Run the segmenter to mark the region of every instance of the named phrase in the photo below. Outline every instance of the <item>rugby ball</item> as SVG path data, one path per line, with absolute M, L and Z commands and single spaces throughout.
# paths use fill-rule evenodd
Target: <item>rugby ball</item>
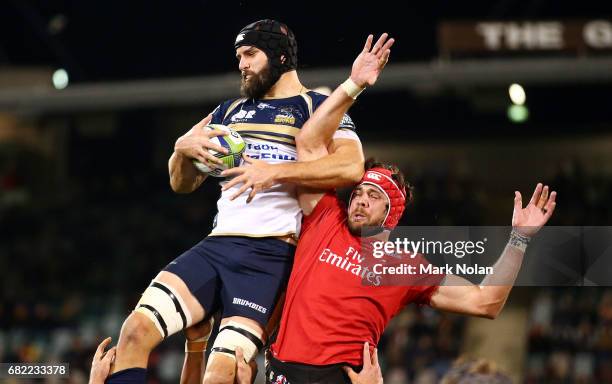
M 218 124 L 210 124 L 202 128 L 204 129 L 213 130 L 222 130 L 228 132 L 228 135 L 212 137 L 210 141 L 223 147 L 228 150 L 228 154 L 221 153 L 211 149 L 208 150 L 210 154 L 220 159 L 223 163 L 223 165 L 215 164 L 209 161 L 203 163 L 195 159 L 192 160 L 194 165 L 199 171 L 215 177 L 221 177 L 221 171 L 241 165 L 242 158 L 246 145 L 241 136 L 234 130 L 224 125 Z

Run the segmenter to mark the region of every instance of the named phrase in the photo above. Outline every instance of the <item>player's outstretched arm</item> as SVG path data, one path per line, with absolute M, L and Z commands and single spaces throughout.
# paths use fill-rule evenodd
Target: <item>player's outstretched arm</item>
M 222 161 L 209 153 L 208 149 L 227 153 L 226 149 L 211 142 L 210 138 L 221 135 L 227 134 L 222 131 L 207 130 L 203 129 L 212 120 L 212 114 L 210 114 L 193 127 L 176 141 L 174 151 L 169 160 L 169 168 L 170 184 L 173 190 L 178 193 L 190 193 L 199 187 L 207 176 L 196 169 L 191 160 L 196 159 L 204 163 L 211 161 L 218 164 L 222 164 Z
M 300 133 L 296 138 L 296 143 L 299 161 L 295 163 L 272 165 L 260 160 L 246 159 L 250 166 L 234 168 L 223 172 L 222 176 L 234 176 L 233 180 L 225 184 L 224 189 L 228 189 L 238 184 L 243 184 L 240 190 L 235 194 L 234 198 L 251 189 L 250 200 L 257 193 L 279 183 L 294 183 L 304 187 L 323 189 L 329 189 L 347 185 L 357 182 L 363 174 L 363 152 L 360 144 L 357 140 L 343 139 L 332 140 L 334 133 L 357 96 L 366 86 L 374 85 L 388 60 L 394 40 L 384 33 L 372 47 L 373 35 L 368 37 L 363 49 L 354 62 L 350 78 L 340 86 L 321 104 L 302 128 Z
M 293 172 L 284 172 L 280 177 L 280 182 L 292 182 L 310 189 L 309 195 L 301 194 L 300 204 L 306 214 L 313 208 L 320 197 L 311 193 L 313 188 L 323 190 L 350 185 L 359 181 L 363 174 L 364 157 L 361 144 L 358 140 L 344 139 L 336 139 L 332 141 L 332 137 L 343 118 L 357 96 L 368 86 L 374 85 L 389 59 L 390 49 L 394 43 L 394 39 L 390 38 L 385 32 L 372 47 L 374 35 L 369 35 L 362 50 L 353 63 L 350 77 L 331 94 L 306 123 L 296 138 L 299 163 L 293 168 Z
M 493 267 L 493 273 L 488 275 L 479 286 L 472 284 L 467 280 L 455 275 L 446 275 L 444 283 L 431 298 L 431 307 L 452 312 L 479 316 L 493 319 L 500 313 L 508 297 L 520 269 L 527 244 L 531 238 L 543 227 L 552 215 L 556 205 L 556 192 L 549 193 L 549 187 L 539 183 L 536 187 L 529 203 L 524 209 L 520 192 L 515 191 L 514 208 L 512 222 L 512 232 L 509 241 L 500 257 Z
M 391 47 L 394 43 L 394 38 L 389 39 L 388 34 L 384 33 L 372 47 L 373 35 L 369 35 L 363 49 L 354 61 L 349 79 L 335 89 L 333 93 L 323 102 L 301 129 L 296 139 L 300 161 L 316 160 L 321 158 L 321 151 L 329 147 L 333 136 L 342 119 L 355 100 L 358 94 L 367 87 L 375 84 L 389 58 Z

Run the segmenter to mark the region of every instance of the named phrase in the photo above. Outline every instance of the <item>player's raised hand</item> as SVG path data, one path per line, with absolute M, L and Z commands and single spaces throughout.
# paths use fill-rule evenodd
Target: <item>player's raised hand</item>
M 210 141 L 210 138 L 229 134 L 221 130 L 214 130 L 204 129 L 205 126 L 209 124 L 212 119 L 212 114 L 210 114 L 195 125 L 184 135 L 178 138 L 174 147 L 175 152 L 188 158 L 195 159 L 205 164 L 207 160 L 222 166 L 223 162 L 207 151 L 210 149 L 227 154 L 227 149 Z
M 225 191 L 234 186 L 243 183 L 240 188 L 230 199 L 232 201 L 244 193 L 250 188 L 251 190 L 247 199 L 247 203 L 251 202 L 257 193 L 270 188 L 275 184 L 280 171 L 279 167 L 261 160 L 254 159 L 244 154 L 243 157 L 247 165 L 228 169 L 222 172 L 220 176 L 227 177 L 234 177 L 223 186 L 221 190 Z
M 552 215 L 556 206 L 556 192 L 552 191 L 549 196 L 549 187 L 538 183 L 528 204 L 524 209 L 522 206 L 521 192 L 515 191 L 514 208 L 512 220 L 512 226 L 520 233 L 526 236 L 531 237 L 537 233 L 546 223 Z
M 394 42 L 393 38 L 388 39 L 388 33 L 383 33 L 373 47 L 372 44 L 374 36 L 369 35 L 362 51 L 354 61 L 350 77 L 359 87 L 371 86 L 375 84 L 379 75 L 389 59 L 390 49 Z
M 383 384 L 383 379 L 382 374 L 378 360 L 378 351 L 376 347 L 374 350 L 374 354 L 370 357 L 369 347 L 369 343 L 365 342 L 363 349 L 363 367 L 360 373 L 358 374 L 349 366 L 342 367 L 347 374 L 352 384 Z
M 89 384 L 103 384 L 110 372 L 111 366 L 114 361 L 116 351 L 116 347 L 113 347 L 105 352 L 106 348 L 111 341 L 111 337 L 108 337 L 101 342 L 98 346 L 93 358 L 90 374 Z

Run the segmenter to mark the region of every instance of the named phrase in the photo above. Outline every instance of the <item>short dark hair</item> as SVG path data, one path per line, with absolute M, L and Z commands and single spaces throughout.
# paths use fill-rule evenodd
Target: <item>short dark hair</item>
M 382 162 L 379 161 L 374 158 L 368 158 L 365 162 L 364 167 L 366 171 L 372 168 L 382 168 L 391 171 L 392 175 L 392 178 L 399 187 L 400 189 L 405 187 L 406 193 L 406 205 L 412 203 L 414 198 L 414 187 L 408 182 L 407 182 L 403 173 L 396 165 Z

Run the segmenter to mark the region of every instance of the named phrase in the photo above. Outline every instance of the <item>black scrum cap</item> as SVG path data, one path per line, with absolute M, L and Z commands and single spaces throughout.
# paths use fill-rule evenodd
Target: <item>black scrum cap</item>
M 254 46 L 262 50 L 267 56 L 270 62 L 273 76 L 278 79 L 281 74 L 297 68 L 297 44 L 294 33 L 283 23 L 269 19 L 257 21 L 246 26 L 240 31 L 235 41 L 234 47 L 237 48 L 241 46 Z M 281 60 L 282 55 L 286 58 L 284 64 Z

